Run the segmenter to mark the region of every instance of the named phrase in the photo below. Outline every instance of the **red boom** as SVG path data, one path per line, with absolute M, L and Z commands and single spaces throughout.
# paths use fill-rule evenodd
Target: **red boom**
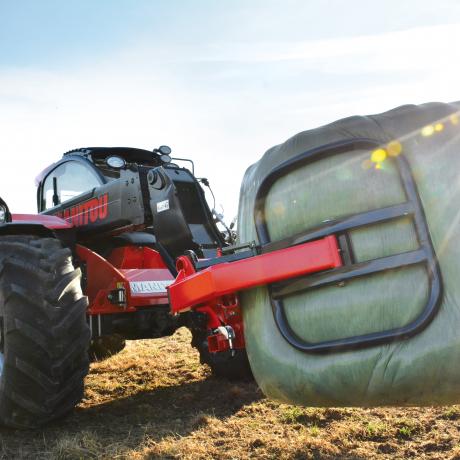
M 342 263 L 340 258 L 338 244 L 335 236 L 329 236 L 322 239 L 238 261 L 219 264 L 210 267 L 200 272 L 194 273 L 194 269 L 187 257 L 180 257 L 177 263 L 179 274 L 175 282 L 168 287 L 171 310 L 174 313 L 178 313 L 220 297 L 254 287 L 329 269 L 340 267 Z

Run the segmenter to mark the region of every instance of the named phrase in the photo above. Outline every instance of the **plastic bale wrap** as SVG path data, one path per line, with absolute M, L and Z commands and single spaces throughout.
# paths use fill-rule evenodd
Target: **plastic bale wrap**
M 286 402 L 315 406 L 430 405 L 460 403 L 460 126 L 457 114 L 460 104 L 431 103 L 418 106 L 404 106 L 378 115 L 347 118 L 319 128 L 303 132 L 266 152 L 262 159 L 247 169 L 241 188 L 239 211 L 239 243 L 258 241 L 254 220 L 255 197 L 262 180 L 278 165 L 306 151 L 335 142 L 363 138 L 377 141 L 388 155 L 404 155 L 411 168 L 426 216 L 427 224 L 440 267 L 443 285 L 441 306 L 433 321 L 421 332 L 410 338 L 376 346 L 319 354 L 306 353 L 293 348 L 281 335 L 275 323 L 266 286 L 242 293 L 246 343 L 251 366 L 257 382 L 267 396 Z M 405 202 L 406 197 L 394 162 L 367 150 L 359 150 L 323 158 L 301 167 L 276 181 L 268 193 L 265 209 L 271 240 L 275 241 L 318 226 L 325 221 Z M 285 298 L 284 303 L 287 319 L 294 332 L 305 341 L 316 342 L 359 335 L 407 325 L 419 315 L 426 305 L 429 288 L 428 274 L 423 266 L 415 265 L 355 279 L 342 286 L 334 285 L 306 291 Z M 350 231 L 351 244 L 357 262 L 415 250 L 419 245 L 412 219 L 403 217 L 395 221 L 371 225 Z

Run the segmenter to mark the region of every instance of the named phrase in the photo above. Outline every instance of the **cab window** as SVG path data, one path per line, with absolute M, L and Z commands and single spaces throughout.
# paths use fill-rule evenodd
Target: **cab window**
M 99 186 L 102 182 L 98 175 L 93 171 L 91 167 L 76 161 L 69 161 L 60 165 L 51 172 L 46 178 L 43 185 L 42 196 L 42 210 L 46 210 L 62 204 L 71 199 L 94 188 Z M 56 189 L 57 193 L 55 196 L 54 183 L 54 179 L 56 179 Z

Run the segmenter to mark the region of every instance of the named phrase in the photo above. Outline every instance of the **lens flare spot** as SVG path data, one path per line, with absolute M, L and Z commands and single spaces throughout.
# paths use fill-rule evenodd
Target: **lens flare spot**
M 460 124 L 459 123 L 459 116 L 456 114 L 452 114 L 450 117 L 450 122 L 454 125 Z
M 377 163 L 375 166 L 375 169 L 380 170 L 382 169 L 382 165 L 381 163 Z
M 386 149 L 388 153 L 389 156 L 394 157 L 398 156 L 402 151 L 402 146 L 400 142 L 396 140 L 395 140 L 388 142 Z
M 434 134 L 435 130 L 434 126 L 433 125 L 430 125 L 423 127 L 421 131 L 421 135 L 425 137 L 428 137 Z
M 439 132 L 443 131 L 444 127 L 443 123 L 436 123 L 434 126 L 434 130 L 437 132 Z
M 374 150 L 371 155 L 371 161 L 374 163 L 379 163 L 383 162 L 386 158 L 387 156 L 387 152 L 383 148 L 379 148 L 379 149 Z

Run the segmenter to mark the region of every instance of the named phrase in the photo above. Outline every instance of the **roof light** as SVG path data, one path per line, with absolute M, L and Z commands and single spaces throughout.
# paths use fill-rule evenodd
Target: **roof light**
M 116 169 L 121 169 L 125 167 L 126 165 L 126 163 L 124 159 L 118 156 L 109 156 L 106 160 L 106 164 L 110 167 Z

